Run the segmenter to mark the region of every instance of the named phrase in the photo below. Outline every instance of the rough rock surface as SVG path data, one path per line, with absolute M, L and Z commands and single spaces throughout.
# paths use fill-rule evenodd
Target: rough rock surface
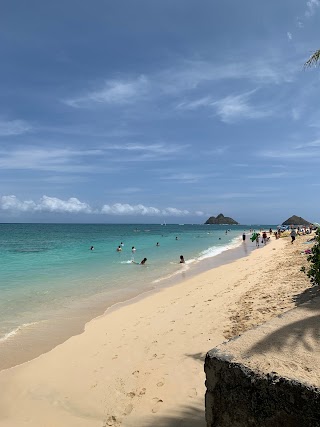
M 228 341 L 208 352 L 205 361 L 206 383 L 206 413 L 207 427 L 320 427 L 320 300 L 318 287 L 313 287 L 305 296 L 309 295 L 310 299 L 283 314 Z
M 212 216 L 204 223 L 207 224 L 220 224 L 234 225 L 239 224 L 238 222 L 233 219 L 229 217 L 225 217 L 221 212 L 217 217 Z
M 206 355 L 205 368 L 207 377 L 206 408 L 206 415 L 207 427 L 320 427 L 320 392 L 317 388 L 305 385 L 293 380 L 282 378 L 272 373 L 264 375 L 255 372 L 241 364 L 233 362 L 227 356 L 213 350 Z

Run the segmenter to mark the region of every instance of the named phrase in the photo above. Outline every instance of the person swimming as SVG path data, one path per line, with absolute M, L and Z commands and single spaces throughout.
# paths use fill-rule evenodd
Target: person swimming
M 157 241 L 156 246 L 160 246 L 159 241 L 158 243 Z
M 132 247 L 132 253 L 135 253 L 136 251 L 136 249 L 133 245 Z
M 138 265 L 145 265 L 145 264 L 147 260 L 147 258 L 145 258 L 139 263 L 138 263 L 133 260 L 131 262 Z
M 185 263 L 185 261 L 183 255 L 180 255 L 180 263 Z
M 94 246 L 91 246 L 90 249 L 91 251 L 94 250 Z
M 117 252 L 121 252 L 122 250 L 121 246 L 119 245 L 117 249 L 116 250 Z

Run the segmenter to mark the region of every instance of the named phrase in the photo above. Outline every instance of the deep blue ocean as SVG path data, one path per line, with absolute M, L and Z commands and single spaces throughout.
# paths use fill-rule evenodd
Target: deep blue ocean
M 227 250 L 242 245 L 242 232 L 251 227 L 241 226 L 190 225 L 186 224 L 177 225 L 105 224 L 0 224 L 0 345 L 19 335 L 22 331 L 44 322 L 48 323 L 76 316 L 78 312 L 87 310 L 95 313 L 95 306 L 99 305 L 106 308 L 114 303 L 126 300 L 145 291 L 162 285 L 169 278 L 191 270 L 203 260 L 211 258 Z M 147 260 L 146 266 L 136 265 L 132 261 L 140 262 L 145 256 Z M 186 264 L 179 264 L 179 255 L 184 255 Z M 123 242 L 121 253 L 115 250 Z M 136 249 L 135 254 L 131 250 L 133 245 Z M 95 250 L 89 250 L 92 245 Z

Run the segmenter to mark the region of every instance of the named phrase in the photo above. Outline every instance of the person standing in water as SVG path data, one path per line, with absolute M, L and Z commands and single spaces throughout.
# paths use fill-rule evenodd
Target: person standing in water
M 145 265 L 145 264 L 147 260 L 147 258 L 144 258 L 140 263 L 140 265 Z
M 246 238 L 246 234 L 244 231 L 242 237 L 243 242 L 245 242 Z
M 184 256 L 182 255 L 180 255 L 180 263 L 185 263 Z

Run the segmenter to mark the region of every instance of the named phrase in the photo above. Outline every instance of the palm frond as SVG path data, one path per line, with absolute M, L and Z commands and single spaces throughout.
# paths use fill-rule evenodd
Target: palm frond
M 306 67 L 316 66 L 320 60 L 320 49 L 316 51 L 311 55 L 311 56 L 306 62 L 304 65 Z

